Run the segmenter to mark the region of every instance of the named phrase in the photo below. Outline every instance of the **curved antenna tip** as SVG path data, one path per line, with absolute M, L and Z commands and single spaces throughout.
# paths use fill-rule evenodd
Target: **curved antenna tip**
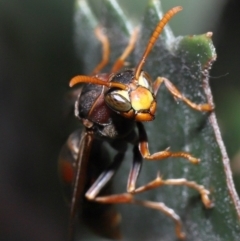
M 75 83 L 74 78 L 75 80 L 75 77 L 71 79 L 69 83 L 69 86 L 72 87 L 73 87 Z

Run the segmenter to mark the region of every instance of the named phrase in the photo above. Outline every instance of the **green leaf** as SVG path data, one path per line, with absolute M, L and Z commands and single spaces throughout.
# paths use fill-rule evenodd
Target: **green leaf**
M 138 185 L 143 185 L 154 179 L 159 170 L 164 179 L 171 178 L 185 178 L 203 185 L 211 191 L 211 198 L 215 204 L 214 208 L 208 210 L 204 207 L 197 192 L 185 187 L 178 187 L 166 186 L 137 196 L 141 199 L 163 202 L 169 207 L 174 209 L 183 221 L 183 226 L 187 236 L 187 240 L 202 241 L 210 240 L 214 241 L 239 240 L 240 230 L 239 220 L 240 216 L 240 204 L 233 185 L 229 162 L 221 137 L 214 112 L 210 114 L 196 111 L 180 101 L 176 101 L 163 85 L 157 96 L 158 106 L 156 120 L 145 124 L 149 139 L 151 153 L 169 148 L 174 151 L 186 151 L 201 159 L 201 163 L 197 166 L 189 163 L 183 159 L 167 159 L 163 161 L 150 162 L 145 161 L 139 178 Z M 208 80 L 209 70 L 216 57 L 215 49 L 211 40 L 211 33 L 195 36 L 175 37 L 169 28 L 166 26 L 150 55 L 148 57 L 144 69 L 155 79 L 159 76 L 168 78 L 188 98 L 195 103 L 212 103 L 212 96 Z M 173 222 L 165 215 L 157 211 L 129 205 L 117 205 L 118 209 L 122 215 L 121 231 L 124 240 L 177 240 L 175 235 Z M 94 36 L 93 29 L 96 25 L 96 13 L 84 0 L 79 0 L 76 10 L 76 26 L 78 49 L 78 54 L 83 65 L 80 74 L 89 73 L 101 59 L 101 46 Z M 104 16 L 99 15 L 99 22 L 105 26 L 111 45 L 111 66 L 127 44 L 130 35 L 133 29 L 130 21 L 126 19 L 122 11 L 115 1 L 103 0 Z M 151 0 L 148 5 L 141 26 L 141 32 L 134 53 L 128 60 L 134 67 L 139 62 L 149 38 L 158 21 L 162 17 L 161 8 L 159 1 Z M 128 173 L 132 157 L 130 146 L 125 161 L 114 179 L 115 193 L 125 192 Z M 105 240 L 88 231 L 84 236 L 88 240 Z M 184 14 L 184 11 L 178 14 Z

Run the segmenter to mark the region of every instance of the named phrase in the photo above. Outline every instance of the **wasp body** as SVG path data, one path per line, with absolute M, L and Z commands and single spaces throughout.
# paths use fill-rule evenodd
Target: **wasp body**
M 180 239 L 184 238 L 185 234 L 182 230 L 182 224 L 179 216 L 171 209 L 162 203 L 145 200 L 139 200 L 135 198 L 136 194 L 165 185 L 183 185 L 196 190 L 201 196 L 202 201 L 206 208 L 210 208 L 212 204 L 209 198 L 209 192 L 204 186 L 200 185 L 193 181 L 189 181 L 185 179 L 170 179 L 164 180 L 156 173 L 157 177 L 152 181 L 138 188 L 136 186 L 137 179 L 139 175 L 143 159 L 151 161 L 163 160 L 169 157 L 180 157 L 185 159 L 194 164 L 198 164 L 200 160 L 186 152 L 171 152 L 169 149 L 150 154 L 148 147 L 147 135 L 142 122 L 154 120 L 157 103 L 157 94 L 161 84 L 164 84 L 170 92 L 176 99 L 180 99 L 190 107 L 199 111 L 212 111 L 213 107 L 209 104 L 195 104 L 188 99 L 167 79 L 163 77 L 159 77 L 153 82 L 149 74 L 142 69 L 147 58 L 163 28 L 170 19 L 183 8 L 175 7 L 166 13 L 156 27 L 138 64 L 135 69 L 122 70 L 125 60 L 134 48 L 137 38 L 137 31 L 134 31 L 128 45 L 123 53 L 115 62 L 110 73 L 99 73 L 108 62 L 109 56 L 109 44 L 107 36 L 102 33 L 101 28 L 96 29 L 96 35 L 103 45 L 103 59 L 90 76 L 86 76 L 82 75 L 74 77 L 70 82 L 70 87 L 80 83 L 86 83 L 81 88 L 75 104 L 75 115 L 82 123 L 84 127 L 81 133 L 76 132 L 70 136 L 66 145 L 65 152 L 69 152 L 70 158 L 63 154 L 60 157 L 60 169 L 62 178 L 67 185 L 71 187 L 70 238 L 72 235 L 72 227 L 82 199 L 97 203 L 110 204 L 122 203 L 135 204 L 158 210 L 164 213 L 174 221 L 175 225 L 176 236 Z M 101 193 L 112 179 L 124 158 L 128 143 L 133 144 L 133 159 L 127 183 L 127 192 L 118 194 Z M 100 155 L 92 155 L 96 150 L 96 143 L 100 143 L 97 148 L 99 151 L 102 141 L 108 141 L 117 152 L 112 162 L 106 166 L 101 164 Z M 94 164 L 97 168 L 97 174 L 93 174 Z M 117 220 L 117 215 L 110 215 L 111 218 Z

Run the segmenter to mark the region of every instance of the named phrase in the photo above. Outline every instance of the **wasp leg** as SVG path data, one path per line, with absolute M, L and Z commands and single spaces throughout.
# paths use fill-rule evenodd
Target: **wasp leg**
M 110 165 L 99 177 L 90 188 L 85 195 L 87 199 L 95 202 L 107 204 L 134 204 L 138 205 L 157 210 L 162 212 L 174 221 L 175 225 L 176 235 L 179 239 L 184 239 L 185 235 L 182 229 L 182 223 L 180 217 L 171 209 L 167 207 L 164 203 L 158 202 L 154 202 L 143 200 L 139 200 L 135 199 L 133 194 L 128 193 L 124 193 L 97 197 L 100 192 L 107 184 L 112 178 L 123 160 L 124 154 L 127 146 L 123 148 L 122 144 L 120 148 L 116 146 L 115 148 L 121 151 L 115 156 L 114 161 Z M 135 188 L 135 184 L 142 165 L 142 157 L 139 151 L 137 146 L 135 145 L 133 150 L 134 154 L 133 164 L 129 175 L 128 186 L 128 192 Z
M 132 34 L 129 41 L 128 45 L 125 49 L 121 56 L 117 59 L 112 68 L 111 72 L 115 73 L 116 72 L 120 70 L 124 65 L 126 58 L 130 55 L 134 48 L 137 40 L 139 29 L 137 28 L 136 27 Z
M 209 195 L 210 193 L 204 186 L 200 185 L 193 181 L 189 181 L 183 178 L 179 179 L 169 179 L 163 180 L 159 174 L 158 174 L 155 180 L 152 181 L 138 188 L 133 192 L 135 193 L 139 193 L 143 192 L 156 188 L 166 185 L 182 186 L 186 186 L 195 190 L 201 195 L 201 198 L 203 203 L 206 208 L 210 208 L 213 207 L 213 204 L 209 198 Z
M 136 187 L 137 178 L 138 178 L 141 168 L 143 159 L 141 154 L 138 149 L 138 146 L 135 145 L 133 149 L 133 156 L 134 154 L 132 166 L 128 177 L 127 190 L 127 192 L 131 193 L 135 191 Z
M 91 201 L 93 201 L 106 204 L 134 204 L 138 205 L 157 210 L 163 213 L 173 220 L 175 224 L 175 229 L 176 235 L 179 239 L 183 239 L 185 238 L 185 234 L 182 230 L 182 223 L 180 217 L 176 214 L 174 210 L 168 207 L 163 203 L 159 202 L 155 202 L 143 200 L 138 200 L 134 198 L 134 195 L 127 193 L 123 193 L 121 194 L 112 195 L 106 196 L 96 197 Z
M 124 158 L 125 152 L 124 150 L 124 152 L 120 152 L 115 156 L 114 160 L 107 168 L 97 179 L 92 185 L 86 193 L 85 196 L 87 199 L 91 200 L 95 199 L 95 198 L 99 193 L 109 182 L 113 177 L 118 169 Z
M 213 205 L 208 196 L 210 193 L 204 186 L 200 185 L 193 181 L 189 181 L 185 179 L 181 178 L 182 179 L 172 179 L 162 180 L 162 179 L 159 174 L 156 179 L 143 186 L 136 188 L 138 189 L 135 188 L 137 179 L 138 176 L 141 168 L 142 162 L 142 157 L 137 147 L 138 146 L 134 146 L 134 159 L 132 167 L 129 175 L 127 188 L 127 192 L 131 193 L 133 194 L 142 192 L 156 188 L 165 185 L 171 185 L 186 186 L 195 190 L 198 191 L 201 196 L 202 201 L 206 208 L 211 208 Z
M 126 152 L 127 148 L 127 143 L 130 142 L 135 143 L 137 139 L 136 138 L 135 132 L 133 132 L 127 137 L 129 138 L 121 142 L 118 140 L 117 142 L 113 142 L 112 141 L 111 146 L 118 151 L 118 153 L 115 157 L 113 162 L 107 168 L 98 178 L 93 184 L 90 188 L 85 195 L 88 199 L 92 199 L 96 197 L 99 193 L 107 184 L 113 177 L 123 160 L 125 152 Z M 139 151 L 137 146 L 135 145 L 134 144 L 133 152 L 134 156 L 132 166 L 129 175 L 127 187 L 127 191 L 130 192 L 135 189 L 136 183 L 142 164 L 142 156 Z
M 148 145 L 147 135 L 144 127 L 142 123 L 141 122 L 137 122 L 137 126 L 139 133 L 139 149 L 141 154 L 145 159 L 154 161 L 155 160 L 160 160 L 165 159 L 169 157 L 179 157 L 184 158 L 191 162 L 193 164 L 198 164 L 200 161 L 201 160 L 194 157 L 189 153 L 185 152 L 172 152 L 167 149 L 163 151 L 157 152 L 153 154 L 150 154 L 149 150 Z
M 170 92 L 174 97 L 179 99 L 183 101 L 189 106 L 194 109 L 200 111 L 207 111 L 205 112 L 212 111 L 214 108 L 215 107 L 209 104 L 210 103 L 200 104 L 196 104 L 192 102 L 182 94 L 181 93 L 168 79 L 162 77 L 158 77 L 154 83 L 153 87 L 154 89 L 154 93 L 157 94 L 159 88 L 162 83 L 164 82 L 165 85 Z
M 99 41 L 101 42 L 102 46 L 102 59 L 101 61 L 95 68 L 92 72 L 92 75 L 96 75 L 98 73 L 107 65 L 109 61 L 110 49 L 109 39 L 108 39 L 107 35 L 104 34 L 102 29 L 101 27 L 97 27 L 95 30 L 95 34 Z

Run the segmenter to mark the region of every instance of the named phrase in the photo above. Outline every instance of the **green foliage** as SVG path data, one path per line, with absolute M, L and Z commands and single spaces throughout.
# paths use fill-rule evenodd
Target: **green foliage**
M 151 153 L 171 147 L 173 151 L 185 150 L 202 160 L 196 167 L 182 159 L 168 159 L 161 162 L 145 162 L 137 185 L 142 185 L 154 179 L 159 171 L 164 178 L 185 178 L 204 185 L 211 191 L 211 197 L 215 205 L 214 209 L 206 210 L 202 204 L 199 196 L 196 192 L 185 187 L 163 187 L 153 191 L 139 195 L 139 198 L 163 202 L 177 212 L 182 219 L 187 236 L 187 240 L 202 241 L 210 240 L 214 241 L 239 240 L 240 229 L 239 220 L 239 202 L 234 189 L 227 156 L 219 132 L 214 113 L 203 113 L 193 110 L 181 101 L 177 102 L 165 87 L 161 87 L 158 96 L 158 107 L 156 120 L 145 124 L 148 134 Z M 195 103 L 202 103 L 213 102 L 208 82 L 209 69 L 216 56 L 210 33 L 197 36 L 174 37 L 170 29 L 166 27 L 147 60 L 144 69 L 155 79 L 159 76 L 168 77 L 184 95 Z M 129 205 L 119 205 L 118 208 L 122 215 L 122 234 L 125 240 L 176 240 L 173 223 L 169 218 L 159 212 Z M 78 51 L 83 68 L 79 74 L 88 74 L 101 59 L 101 47 L 94 35 L 93 30 L 98 21 L 91 9 L 85 2 L 80 0 L 76 8 L 76 27 Z M 130 35 L 133 29 L 130 22 L 125 18 L 121 9 L 117 6 L 115 1 L 104 0 L 104 15 L 100 16 L 101 24 L 105 27 L 111 43 L 111 66 L 127 44 Z M 136 65 L 140 59 L 150 35 L 162 15 L 159 1 L 151 0 L 148 5 L 141 26 L 141 32 L 134 53 L 128 60 L 132 66 Z M 125 191 L 128 172 L 132 157 L 130 149 L 124 164 L 115 178 L 114 184 L 116 193 Z M 92 234 L 88 233 L 88 239 L 99 240 Z

